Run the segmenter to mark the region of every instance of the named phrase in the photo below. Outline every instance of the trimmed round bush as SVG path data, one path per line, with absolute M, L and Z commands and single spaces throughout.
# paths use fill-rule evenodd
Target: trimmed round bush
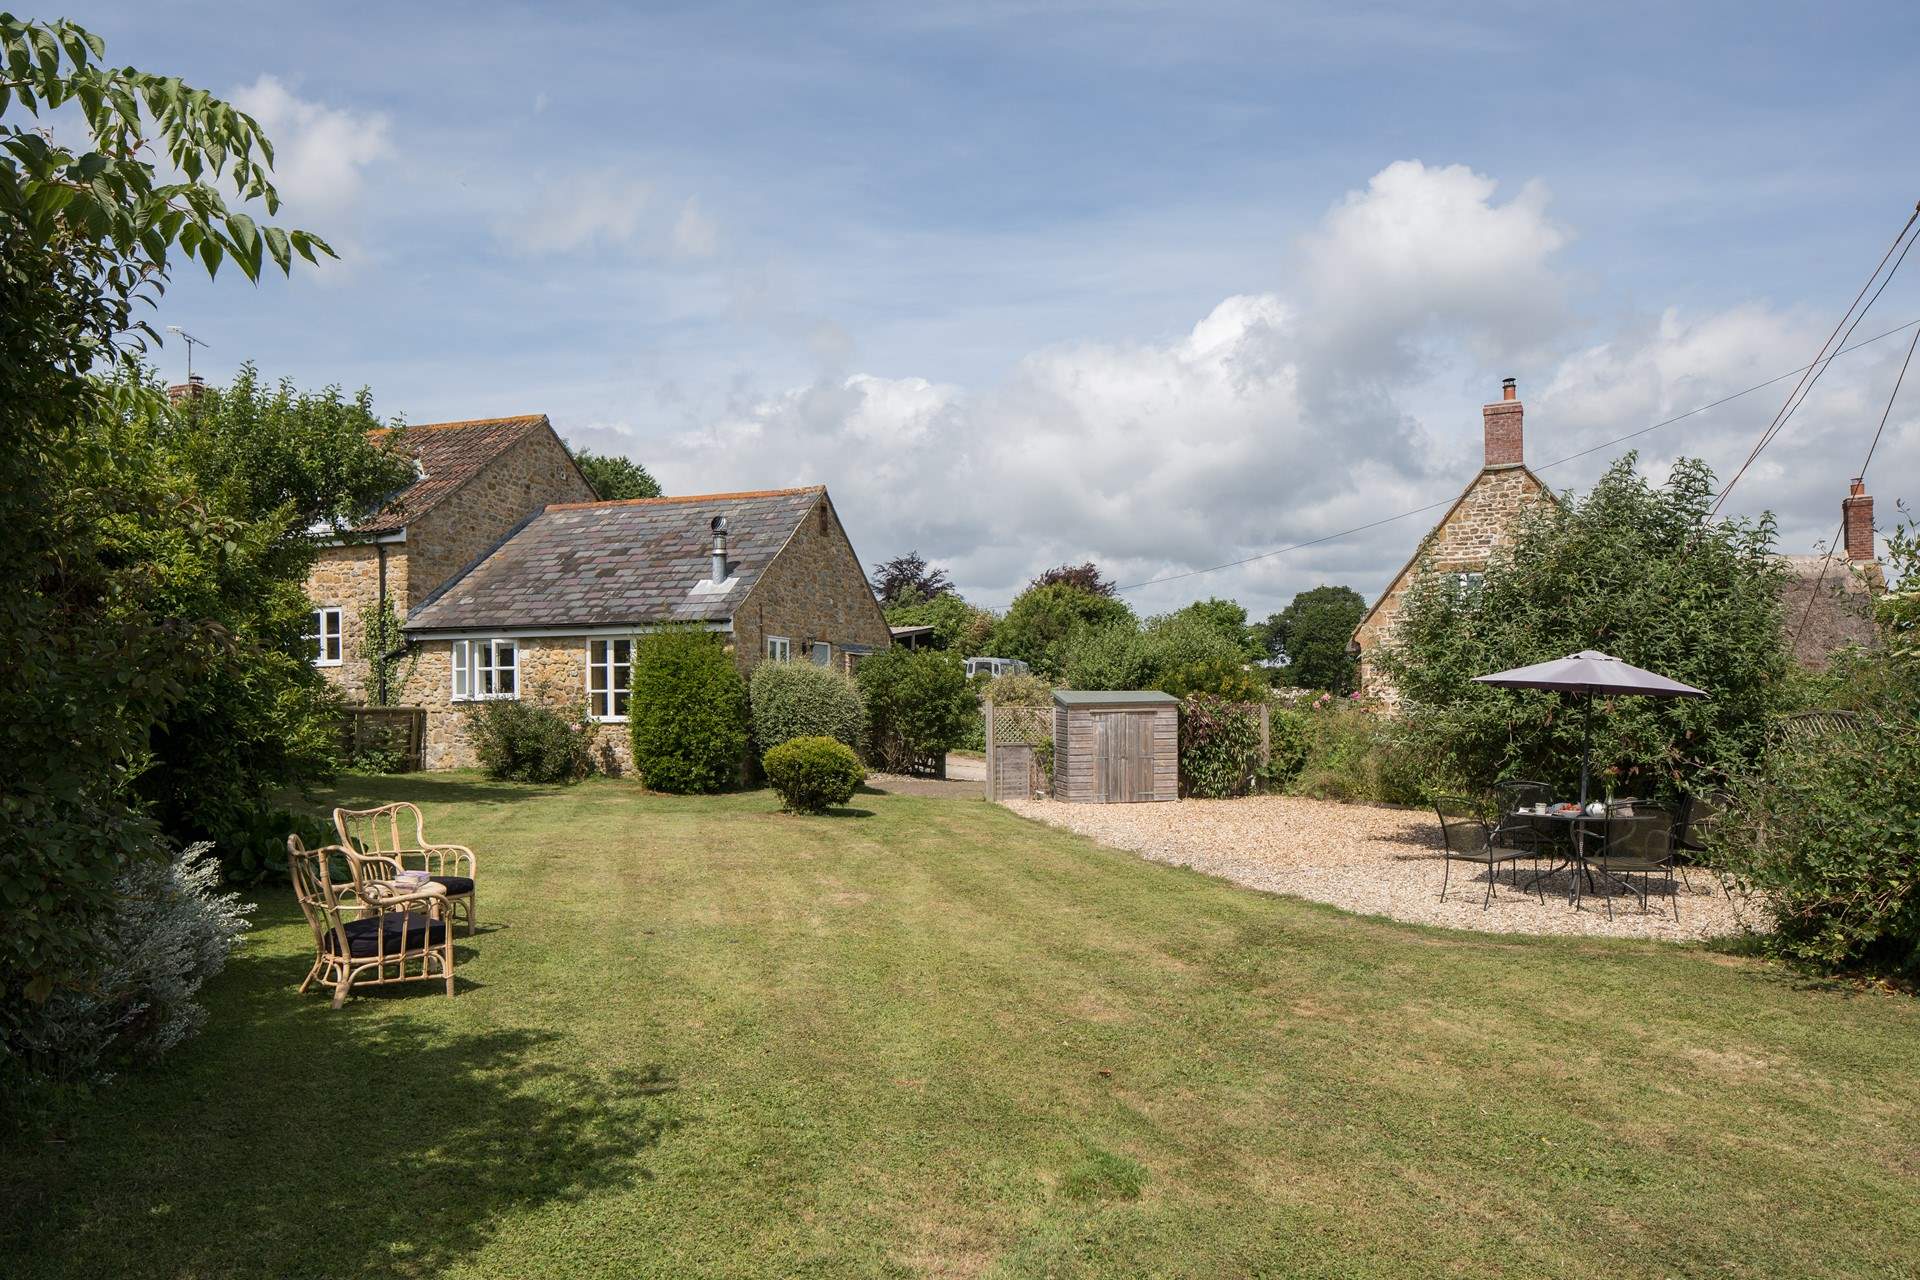
M 695 793 L 719 791 L 736 781 L 746 756 L 748 733 L 746 685 L 732 657 L 714 634 L 694 627 L 675 627 L 639 637 L 634 646 L 629 724 L 635 767 L 647 787 L 662 792 Z
M 833 738 L 819 735 L 793 738 L 767 751 L 762 761 L 769 783 L 781 797 L 787 809 L 795 813 L 818 814 L 831 807 L 846 804 L 865 779 L 865 771 L 853 750 Z
M 764 661 L 755 666 L 749 683 L 753 738 L 762 753 L 790 740 L 803 737 L 827 737 L 838 741 L 858 753 L 865 731 L 865 701 L 851 677 L 830 668 L 809 663 Z

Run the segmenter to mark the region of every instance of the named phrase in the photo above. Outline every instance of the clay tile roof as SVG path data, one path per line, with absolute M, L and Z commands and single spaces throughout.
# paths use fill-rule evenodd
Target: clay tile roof
M 377 512 L 352 526 L 353 537 L 396 533 L 452 493 L 502 452 L 531 432 L 549 427 L 545 415 L 530 415 L 414 425 L 400 429 L 400 447 L 416 459 L 422 472 L 420 480 L 386 499 Z
M 820 485 L 806 488 L 550 505 L 530 518 L 408 617 L 408 634 L 471 630 L 558 629 L 642 625 L 673 621 L 716 622 L 728 620 L 826 491 Z M 711 577 L 712 517 L 727 517 L 729 580 L 724 591 L 696 590 Z

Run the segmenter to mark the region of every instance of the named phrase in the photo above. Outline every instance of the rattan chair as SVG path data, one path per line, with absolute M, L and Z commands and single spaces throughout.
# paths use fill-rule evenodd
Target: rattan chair
M 1539 863 L 1542 855 L 1538 847 L 1525 847 L 1500 840 L 1477 803 L 1460 797 L 1442 796 L 1435 801 L 1435 810 L 1442 829 L 1444 848 L 1443 883 L 1440 898 L 1445 902 L 1452 861 L 1468 862 L 1486 868 L 1488 882 L 1482 910 L 1487 909 L 1497 891 L 1497 877 L 1500 867 L 1528 859 L 1534 863 L 1536 887 L 1541 879 Z M 1517 886 L 1518 867 L 1513 872 Z
M 368 879 L 359 895 L 364 912 L 359 919 L 342 920 L 339 888 L 333 882 L 330 865 L 336 854 L 353 861 L 357 855 L 337 845 L 309 851 L 296 834 L 287 840 L 289 869 L 297 899 L 315 938 L 316 957 L 299 990 L 303 994 L 317 981 L 333 987 L 333 1008 L 341 1008 L 351 988 L 443 977 L 447 996 L 454 995 L 454 959 L 451 928 L 444 916 L 444 897 L 437 893 L 399 893 Z M 369 859 L 397 870 L 397 866 L 384 858 Z
M 398 802 L 364 810 L 333 809 L 333 821 L 341 846 L 356 853 L 391 858 L 401 869 L 426 871 L 438 883 L 445 886 L 447 902 L 457 915 L 463 915 L 470 936 L 475 929 L 475 860 L 473 852 L 465 846 L 429 843 L 425 837 L 423 817 L 416 804 Z M 402 841 L 402 814 L 411 817 L 412 843 Z
M 1679 918 L 1676 869 L 1674 863 L 1674 815 L 1664 807 L 1638 800 L 1614 802 L 1608 805 L 1602 846 L 1598 854 L 1590 854 L 1586 861 L 1590 871 L 1607 877 L 1636 895 L 1644 912 L 1656 877 L 1663 883 L 1677 923 Z M 1610 892 L 1607 901 L 1609 920 L 1613 913 L 1613 896 Z M 1641 886 L 1637 891 L 1633 886 L 1633 876 L 1641 877 Z

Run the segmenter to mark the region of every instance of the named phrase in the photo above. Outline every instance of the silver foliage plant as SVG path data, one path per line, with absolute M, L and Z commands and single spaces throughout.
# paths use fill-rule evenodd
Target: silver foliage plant
M 196 999 L 205 982 L 221 971 L 250 926 L 246 918 L 255 908 L 232 892 L 220 892 L 220 866 L 210 842 L 191 845 L 166 862 L 139 862 L 121 873 L 116 884 L 116 905 L 104 954 L 112 958 L 85 989 L 58 990 L 45 1002 L 31 1025 L 17 1030 L 8 1049 L 23 1058 L 38 1075 L 69 1081 L 105 1079 L 109 1065 L 123 1058 L 150 1058 L 162 1055 L 193 1036 L 205 1023 L 206 1010 Z

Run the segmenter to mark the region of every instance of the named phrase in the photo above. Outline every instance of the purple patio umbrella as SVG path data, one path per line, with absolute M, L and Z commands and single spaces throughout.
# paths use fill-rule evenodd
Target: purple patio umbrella
M 1594 695 L 1634 695 L 1664 697 L 1705 697 L 1703 691 L 1597 651 L 1588 650 L 1560 659 L 1473 678 L 1475 682 L 1508 688 L 1530 688 L 1584 694 L 1582 771 L 1580 804 L 1584 810 L 1588 800 L 1590 752 L 1591 708 Z

